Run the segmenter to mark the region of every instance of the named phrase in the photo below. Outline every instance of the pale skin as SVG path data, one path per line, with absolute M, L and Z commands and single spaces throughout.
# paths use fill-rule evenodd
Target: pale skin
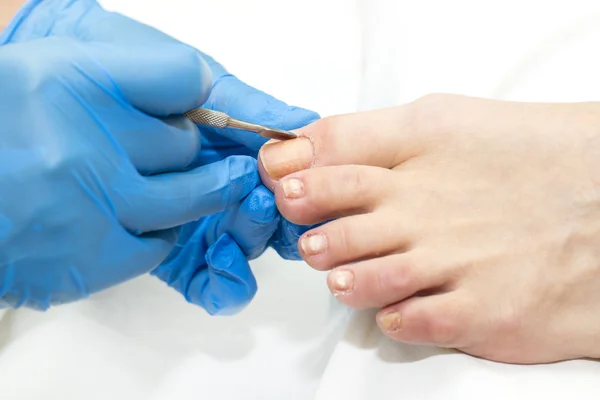
M 261 151 L 261 174 L 266 184 L 274 190 L 280 212 L 290 221 L 305 225 L 331 221 L 303 235 L 298 248 L 307 263 L 318 270 L 330 270 L 327 283 L 340 302 L 357 309 L 378 308 L 377 324 L 391 338 L 402 342 L 455 348 L 476 356 L 509 363 L 541 363 L 580 358 L 600 358 L 600 103 L 558 104 L 528 104 L 496 101 L 449 95 L 430 95 L 406 105 L 375 111 L 326 118 L 299 130 L 299 140 L 267 144 Z

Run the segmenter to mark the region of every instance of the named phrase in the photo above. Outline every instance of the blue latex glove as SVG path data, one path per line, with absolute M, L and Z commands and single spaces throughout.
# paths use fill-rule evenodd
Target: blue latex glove
M 319 115 L 312 111 L 289 105 L 239 80 L 211 57 L 201 52 L 211 70 L 213 79 L 212 90 L 208 100 L 202 107 L 223 112 L 235 118 L 287 130 L 293 130 L 307 125 L 319 119 Z M 201 127 L 202 147 L 196 163 L 211 163 L 232 155 L 249 155 L 257 159 L 258 152 L 267 140 L 257 135 L 231 128 L 221 129 Z M 265 210 L 265 215 L 274 215 L 274 220 L 268 225 L 274 229 L 269 236 L 262 235 L 256 236 L 251 226 L 247 230 L 250 234 L 246 240 L 254 240 L 259 247 L 272 247 L 282 258 L 290 260 L 302 260 L 298 248 L 298 241 L 302 234 L 317 226 L 302 226 L 294 224 L 281 217 L 276 208 L 274 196 L 269 192 L 260 196 L 264 199 L 263 208 L 273 210 Z M 246 236 L 243 225 L 236 225 L 236 237 Z M 256 253 L 251 258 L 261 255 Z M 266 237 L 265 243 L 260 243 Z
M 176 227 L 225 210 L 241 201 L 259 184 L 256 160 L 250 157 L 234 157 L 184 172 L 156 174 L 163 170 L 182 169 L 196 156 L 188 150 L 197 132 L 178 128 L 176 118 L 170 125 L 155 117 L 177 114 L 204 103 L 210 87 L 210 73 L 204 61 L 188 46 L 172 42 L 154 43 L 153 47 L 125 46 L 113 43 L 87 42 L 65 37 L 41 38 L 0 47 L 0 261 L 0 301 L 4 307 L 25 306 L 44 310 L 51 305 L 73 301 L 153 270 L 171 253 L 178 239 Z
M 260 255 L 268 243 L 286 259 L 300 259 L 297 249 L 298 236 L 309 228 L 296 226 L 279 217 L 272 195 L 261 186 L 253 196 L 254 208 L 241 207 L 234 212 L 240 216 L 237 223 L 226 213 L 212 216 L 207 220 L 181 227 L 182 233 L 175 250 L 155 274 L 181 292 L 188 300 L 200 305 L 213 314 L 231 313 L 249 302 L 256 292 L 256 284 L 247 261 Z M 43 2 L 32 1 L 22 10 L 4 36 L 4 41 L 19 42 L 42 36 L 57 35 L 66 35 L 80 39 L 125 44 L 131 46 L 152 46 L 156 43 L 173 42 L 173 39 L 149 27 L 118 14 L 105 12 L 94 0 L 47 0 Z M 287 129 L 293 129 L 306 125 L 320 117 L 314 112 L 290 106 L 243 83 L 230 74 L 210 57 L 200 52 L 209 65 L 213 75 L 211 96 L 204 107 L 226 112 L 235 117 Z M 234 154 L 244 154 L 256 157 L 258 150 L 266 141 L 261 137 L 234 130 L 219 131 L 201 128 L 201 148 L 189 168 L 217 161 Z M 217 238 L 211 238 L 207 227 L 216 225 L 217 220 L 222 236 L 234 237 L 236 242 L 229 241 L 227 246 L 217 246 Z M 222 260 L 234 260 L 227 266 L 229 273 L 223 274 Z M 207 304 L 207 299 L 212 299 L 212 304 Z M 265 220 L 265 216 L 271 216 L 269 221 Z
M 180 236 L 176 250 L 172 252 L 164 263 L 152 273 L 183 294 L 188 301 L 201 306 L 211 315 L 231 315 L 243 310 L 256 294 L 257 284 L 247 260 L 257 257 L 263 253 L 267 242 L 277 228 L 279 218 L 272 195 L 263 185 L 256 189 L 241 203 L 222 213 L 207 217 L 195 223 L 187 224 L 181 227 Z
M 284 259 L 301 260 L 298 250 L 298 239 L 303 233 L 312 228 L 293 224 L 281 217 L 277 210 L 273 194 L 261 185 L 241 204 L 223 213 L 211 216 L 202 221 L 184 226 L 176 251 L 153 273 L 184 295 L 188 301 L 200 305 L 211 314 L 230 315 L 239 312 L 252 300 L 257 290 L 257 285 L 247 260 L 260 256 L 267 246 L 272 246 Z M 214 81 L 210 97 L 203 107 L 225 112 L 236 118 L 285 129 L 297 129 L 319 118 L 316 113 L 288 105 L 240 81 L 209 57 L 204 55 L 210 65 Z M 217 130 L 201 128 L 203 146 L 197 163 L 215 162 L 233 154 L 245 154 L 257 157 L 258 151 L 265 142 L 263 138 L 233 129 Z

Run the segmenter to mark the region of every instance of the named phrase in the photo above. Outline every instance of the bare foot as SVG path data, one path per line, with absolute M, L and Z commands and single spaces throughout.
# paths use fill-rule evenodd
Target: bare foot
M 292 222 L 305 225 L 331 221 L 305 234 L 298 245 L 305 260 L 317 270 L 333 270 L 328 277 L 329 287 L 342 303 L 357 308 L 382 308 L 376 320 L 385 334 L 398 341 L 456 348 L 476 356 L 512 363 L 534 363 L 600 356 L 600 103 L 560 104 L 530 104 L 493 101 L 449 95 L 431 95 L 410 104 L 394 108 L 323 119 L 301 130 L 302 139 L 266 145 L 261 152 L 263 178 L 275 192 L 279 210 Z

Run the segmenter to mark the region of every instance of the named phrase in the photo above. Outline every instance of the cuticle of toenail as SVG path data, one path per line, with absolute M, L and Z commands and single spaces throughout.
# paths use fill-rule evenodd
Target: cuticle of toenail
M 337 270 L 332 272 L 330 276 L 330 280 L 334 296 L 339 297 L 337 296 L 346 295 L 352 292 L 354 288 L 354 275 L 352 271 L 348 270 Z
M 297 178 L 288 178 L 281 181 L 282 189 L 286 198 L 294 199 L 302 197 L 304 194 L 304 185 L 301 179 Z
M 316 234 L 307 236 L 301 239 L 301 247 L 304 253 L 308 255 L 317 255 L 323 253 L 327 248 L 327 237 L 323 234 Z
M 307 140 L 311 143 L 312 147 L 312 152 L 313 152 L 312 156 L 312 160 L 309 165 L 308 168 L 311 168 L 315 166 L 316 164 L 316 153 L 315 148 L 316 148 L 313 137 L 309 135 L 305 134 L 301 134 L 299 137 L 299 138 L 303 138 Z
M 397 331 L 401 329 L 401 324 L 402 320 L 400 314 L 397 312 L 390 312 L 385 314 L 380 317 L 380 322 L 384 330 L 391 332 Z

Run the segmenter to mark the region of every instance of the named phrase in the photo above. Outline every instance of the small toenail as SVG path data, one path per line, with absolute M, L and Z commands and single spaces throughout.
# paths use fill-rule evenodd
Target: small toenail
M 330 276 L 331 283 L 333 291 L 335 296 L 337 296 L 350 293 L 354 287 L 354 275 L 352 271 L 344 270 L 338 271 L 333 271 Z
M 302 197 L 304 194 L 304 185 L 301 179 L 295 178 L 289 178 L 282 181 L 281 182 L 282 187 L 285 197 L 293 199 Z
M 304 253 L 311 255 L 316 255 L 321 253 L 325 251 L 327 247 L 327 240 L 325 235 L 321 234 L 316 234 L 302 238 L 301 243 L 301 247 Z
M 380 318 L 380 323 L 384 330 L 392 332 L 401 329 L 401 317 L 399 313 L 395 312 L 391 312 L 383 315 Z

